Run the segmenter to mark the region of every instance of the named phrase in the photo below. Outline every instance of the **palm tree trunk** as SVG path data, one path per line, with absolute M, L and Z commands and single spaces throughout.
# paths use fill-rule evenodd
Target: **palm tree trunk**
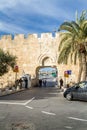
M 81 81 L 82 69 L 82 58 L 80 56 L 79 61 L 79 72 L 77 80 L 77 82 L 80 82 Z
M 87 76 L 86 71 L 87 73 L 86 68 L 87 70 L 86 63 L 86 54 L 84 53 L 82 53 L 82 81 L 85 81 L 86 79 L 86 74 Z

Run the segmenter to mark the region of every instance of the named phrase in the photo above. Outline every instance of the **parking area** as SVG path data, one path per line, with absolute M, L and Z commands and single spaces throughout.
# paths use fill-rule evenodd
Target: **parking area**
M 28 130 L 30 126 L 30 130 L 39 130 L 37 129 L 44 130 L 64 130 L 68 129 L 77 130 L 86 130 L 87 128 L 87 102 L 73 101 L 67 101 L 67 100 L 63 98 L 62 92 L 57 88 L 33 88 L 35 89 L 23 91 L 18 93 L 3 97 L 0 97 L 0 129 L 7 130 L 8 130 L 14 126 L 17 130 L 24 126 L 24 125 L 27 126 L 26 130 Z M 23 129 L 25 129 L 24 127 Z M 17 125 L 18 124 L 20 125 Z

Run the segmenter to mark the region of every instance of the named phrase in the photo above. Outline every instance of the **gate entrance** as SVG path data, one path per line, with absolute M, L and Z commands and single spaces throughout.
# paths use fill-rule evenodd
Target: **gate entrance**
M 38 73 L 38 80 L 42 81 L 42 87 L 53 87 L 57 85 L 57 82 L 58 78 L 57 80 L 58 75 L 57 68 L 56 67 L 47 66 L 39 68 Z

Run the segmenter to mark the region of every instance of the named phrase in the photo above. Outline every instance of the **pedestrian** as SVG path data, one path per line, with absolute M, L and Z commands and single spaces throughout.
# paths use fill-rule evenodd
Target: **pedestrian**
M 39 79 L 39 87 L 42 87 L 42 81 L 43 80 Z
M 46 79 L 45 81 L 44 79 L 43 82 L 44 87 L 46 87 L 47 83 Z
M 22 87 L 22 79 L 20 77 L 19 82 L 20 90 Z
M 25 76 L 24 80 L 25 82 L 25 87 L 27 90 L 28 86 L 28 80 Z
M 60 90 L 62 88 L 63 84 L 63 79 L 61 77 L 60 82 Z

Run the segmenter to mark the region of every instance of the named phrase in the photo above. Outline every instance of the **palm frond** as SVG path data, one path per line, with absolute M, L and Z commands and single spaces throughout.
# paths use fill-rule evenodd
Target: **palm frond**
M 67 63 L 71 49 L 70 46 L 70 44 L 66 45 L 68 46 L 64 46 L 64 47 L 61 51 L 58 58 L 58 63 L 62 63 L 67 64 Z
M 60 51 L 63 45 L 70 41 L 70 39 L 71 37 L 72 39 L 71 34 L 67 33 L 62 33 L 64 34 L 60 36 L 60 42 L 58 50 Z
M 65 39 L 67 40 L 64 39 L 60 42 L 60 44 L 59 44 L 59 48 L 58 48 L 59 51 L 61 51 L 63 48 L 67 48 L 67 46 L 70 46 L 71 47 L 72 38 Z M 65 40 L 65 41 L 64 41 Z
M 87 10 L 83 10 L 80 16 L 80 22 L 84 21 L 86 19 L 87 15 Z
M 78 37 L 79 35 L 79 31 L 83 31 L 82 30 L 78 24 L 74 21 L 71 22 L 71 23 L 73 27 L 74 31 L 74 32 Z
M 79 20 L 78 16 L 78 12 L 76 10 L 75 17 L 76 20 L 75 20 L 78 25 Z
M 70 22 L 63 22 L 65 23 L 61 24 L 59 30 L 62 31 L 60 30 L 65 30 L 67 32 L 68 31 L 69 32 L 73 32 L 72 25 Z

